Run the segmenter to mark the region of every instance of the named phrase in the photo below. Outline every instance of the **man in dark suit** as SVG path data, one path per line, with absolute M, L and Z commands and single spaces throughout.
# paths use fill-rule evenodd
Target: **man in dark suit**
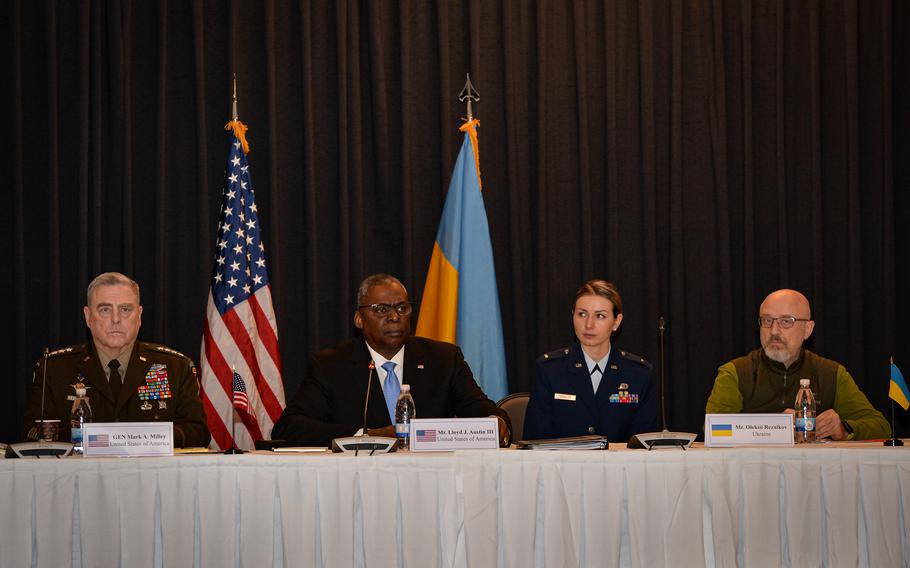
M 410 336 L 410 321 L 412 310 L 405 287 L 394 277 L 379 273 L 365 279 L 358 290 L 358 306 L 354 313 L 354 324 L 363 336 L 317 353 L 310 359 L 305 377 L 297 393 L 273 428 L 272 437 L 297 445 L 329 446 L 333 438 L 351 436 L 366 428 L 367 434 L 394 437 L 393 417 L 395 400 L 401 384 L 409 384 L 419 418 L 496 416 L 499 420 L 500 445 L 509 445 L 510 425 L 508 415 L 489 400 L 477 384 L 459 348 L 452 344 Z M 368 381 L 373 381 L 368 407 L 367 424 L 363 425 L 363 413 Z
M 210 438 L 199 394 L 199 386 L 193 362 L 185 355 L 161 345 L 136 341 L 141 323 L 142 310 L 138 283 L 122 274 L 113 272 L 98 275 L 88 287 L 84 317 L 92 335 L 92 342 L 59 349 L 48 354 L 46 370 L 43 359 L 36 364 L 25 417 L 24 431 L 26 439 L 38 439 L 36 421 L 41 418 L 42 386 L 46 371 L 46 391 L 44 395 L 44 418 L 59 420 L 62 427 L 61 439 L 69 441 L 72 400 L 76 393 L 74 385 L 81 383 L 87 387 L 93 422 L 137 422 L 170 421 L 174 423 L 174 443 L 176 447 L 207 446 Z

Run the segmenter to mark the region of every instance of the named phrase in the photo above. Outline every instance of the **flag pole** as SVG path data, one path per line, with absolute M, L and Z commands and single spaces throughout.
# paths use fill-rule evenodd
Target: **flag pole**
M 232 366 L 231 411 L 231 447 L 222 452 L 227 455 L 235 455 L 245 453 L 237 447 L 235 435 L 235 419 L 240 416 L 234 405 L 233 396 L 233 379 L 236 369 Z M 232 80 L 232 124 L 239 124 L 239 117 L 237 99 L 237 90 L 236 73 L 233 73 Z
M 883 445 L 889 447 L 900 447 L 904 445 L 903 441 L 896 436 L 895 404 L 894 399 L 889 396 L 891 409 L 891 423 L 892 437 L 889 439 L 884 441 Z M 890 366 L 894 366 L 894 360 L 892 355 L 890 358 Z
M 467 106 L 467 122 L 474 120 L 472 109 L 472 102 L 479 102 L 480 98 L 479 94 L 474 87 L 470 79 L 470 74 L 466 73 L 466 82 L 462 90 L 459 94 L 458 99 L 461 102 L 466 102 Z
M 237 90 L 236 73 L 233 73 L 232 106 L 232 120 L 236 121 L 239 120 L 239 116 L 237 108 Z

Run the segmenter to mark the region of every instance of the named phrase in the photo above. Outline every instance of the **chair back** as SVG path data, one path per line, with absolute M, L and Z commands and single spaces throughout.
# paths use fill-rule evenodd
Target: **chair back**
M 509 416 L 512 427 L 511 432 L 513 441 L 518 441 L 523 439 L 523 428 L 527 406 L 529 401 L 529 392 L 520 392 L 506 396 L 497 403 L 498 407 L 506 411 Z

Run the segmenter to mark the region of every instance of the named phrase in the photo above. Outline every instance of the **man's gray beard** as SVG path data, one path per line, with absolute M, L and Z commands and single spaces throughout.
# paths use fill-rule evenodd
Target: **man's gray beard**
M 765 346 L 764 350 L 766 355 L 771 359 L 775 361 L 784 364 L 788 360 L 789 354 L 786 350 L 782 348 L 774 349 L 773 350 Z

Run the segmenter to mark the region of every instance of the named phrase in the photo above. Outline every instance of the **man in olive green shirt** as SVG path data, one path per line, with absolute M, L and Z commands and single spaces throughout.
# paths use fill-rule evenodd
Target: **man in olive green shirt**
M 762 303 L 759 316 L 761 348 L 727 363 L 719 368 L 713 389 L 706 406 L 706 413 L 748 413 L 791 412 L 801 379 L 808 378 L 817 401 L 816 438 L 838 440 L 889 438 L 892 432 L 883 415 L 872 406 L 844 367 L 836 362 L 820 356 L 804 348 L 803 344 L 811 335 L 814 329 L 809 302 L 803 294 L 795 290 L 783 289 L 771 293 Z

